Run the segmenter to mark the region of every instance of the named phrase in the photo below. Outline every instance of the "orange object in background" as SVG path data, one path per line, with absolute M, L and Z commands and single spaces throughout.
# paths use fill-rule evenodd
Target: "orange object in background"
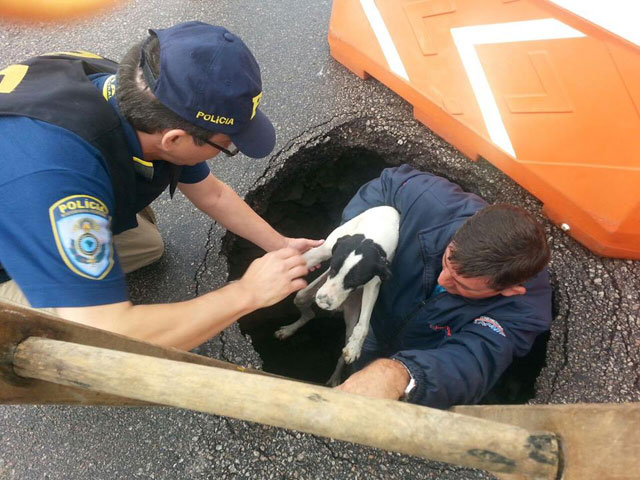
M 0 0 L 0 21 L 64 21 L 98 13 L 108 7 L 115 5 L 120 0 Z
M 372 75 L 414 106 L 414 116 L 473 160 L 482 156 L 540 199 L 549 218 L 596 254 L 640 260 L 640 49 L 634 27 L 615 20 L 640 18 L 625 9 L 639 9 L 634 2 L 605 1 L 607 11 L 589 12 L 576 0 L 334 0 L 328 39 L 332 56 L 362 78 Z

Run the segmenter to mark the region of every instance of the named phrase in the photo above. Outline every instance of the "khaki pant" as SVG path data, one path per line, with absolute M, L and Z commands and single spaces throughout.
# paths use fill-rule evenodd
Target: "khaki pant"
M 164 249 L 164 244 L 161 236 L 155 224 L 155 217 L 152 210 L 148 207 L 137 215 L 138 227 L 114 236 L 115 249 L 118 255 L 124 273 L 128 273 L 155 262 L 162 256 Z M 0 284 L 0 301 L 12 304 L 31 308 L 26 298 L 16 283 L 13 280 Z M 49 313 L 56 314 L 56 308 L 42 308 L 37 310 L 44 311 Z

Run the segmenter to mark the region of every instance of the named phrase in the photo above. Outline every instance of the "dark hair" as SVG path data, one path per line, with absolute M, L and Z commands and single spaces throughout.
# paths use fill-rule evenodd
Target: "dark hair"
M 455 234 L 450 245 L 450 254 L 448 258 L 458 275 L 469 278 L 476 277 L 489 277 L 489 287 L 495 290 L 501 290 L 521 284 L 534 276 L 544 268 L 550 259 L 550 250 L 546 241 L 544 229 L 530 213 L 518 207 L 507 204 L 496 204 L 485 208 L 477 212 L 464 223 Z
M 146 59 L 153 73 L 158 76 L 160 68 L 160 47 L 158 38 L 152 35 L 150 40 L 145 40 L 136 44 L 129 49 L 118 66 L 117 75 L 117 102 L 121 113 L 134 129 L 147 133 L 154 133 L 167 129 L 182 129 L 192 136 L 196 145 L 202 145 L 215 133 L 191 124 L 158 101 L 149 88 L 144 78 L 140 66 L 140 52 L 143 47 Z

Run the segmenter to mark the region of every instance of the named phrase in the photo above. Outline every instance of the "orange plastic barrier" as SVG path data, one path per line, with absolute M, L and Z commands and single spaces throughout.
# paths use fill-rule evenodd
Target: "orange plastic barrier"
M 52 21 L 63 22 L 100 13 L 120 2 L 122 0 L 0 0 L 0 21 L 7 21 L 35 22 L 44 21 Z
M 329 43 L 332 56 L 362 78 L 371 75 L 413 104 L 415 117 L 475 161 L 481 155 L 541 200 L 548 217 L 593 252 L 606 256 L 640 259 L 640 50 L 634 28 L 626 29 L 614 21 L 631 12 L 612 11 L 615 2 L 599 2 L 610 6 L 602 24 L 594 24 L 600 13 L 575 11 L 571 4 L 580 5 L 574 0 L 334 0 L 329 32 Z

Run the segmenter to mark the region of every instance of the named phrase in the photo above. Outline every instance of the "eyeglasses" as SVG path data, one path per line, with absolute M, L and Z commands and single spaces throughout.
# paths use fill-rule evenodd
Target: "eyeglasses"
M 235 156 L 239 153 L 239 149 L 232 143 L 230 143 L 229 148 L 225 148 L 215 143 L 208 140 L 202 139 L 204 142 L 213 147 L 223 152 L 226 156 L 231 157 Z

